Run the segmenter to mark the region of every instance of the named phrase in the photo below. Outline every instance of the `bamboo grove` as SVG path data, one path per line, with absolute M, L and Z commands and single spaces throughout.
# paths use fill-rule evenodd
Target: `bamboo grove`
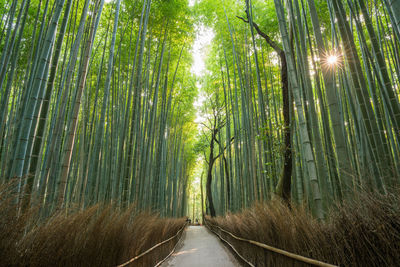
M 122 209 L 135 203 L 137 208 L 159 210 L 165 216 L 181 216 L 185 213 L 188 178 L 193 166 L 192 137 L 194 132 L 192 105 L 196 93 L 194 79 L 189 72 L 193 25 L 186 1 L 165 2 L 148 0 L 139 1 L 69 0 L 15 0 L 11 1 L 0 1 L 0 91 L 0 171 L 1 183 L 11 182 L 15 184 L 16 201 L 21 212 L 32 206 L 40 207 L 43 217 L 66 206 L 82 208 L 98 203 L 112 204 Z
M 169 0 L 112 1 L 98 0 L 2 0 L 0 6 L 0 183 L 14 183 L 15 200 L 21 213 L 32 207 L 39 207 L 43 217 L 68 207 L 84 208 L 99 203 L 110 204 L 122 209 L 133 205 L 140 209 L 158 210 L 163 216 L 182 216 L 190 212 L 187 207 L 195 206 L 197 192 L 191 184 L 200 164 L 202 208 L 213 216 L 249 207 L 252 203 L 280 197 L 289 203 L 305 204 L 319 219 L 324 218 L 331 204 L 348 199 L 358 190 L 374 191 L 385 194 L 399 185 L 400 161 L 400 57 L 400 2 L 396 0 L 240 0 L 203 1 Z M 207 70 L 198 78 L 191 72 L 192 60 L 191 50 L 199 24 L 212 28 L 216 36 L 208 49 Z M 201 108 L 201 123 L 197 125 L 194 103 L 199 93 L 205 99 Z
M 393 0 L 349 0 L 343 1 L 283 0 L 257 1 L 246 0 L 242 1 L 202 1 L 197 4 L 197 12 L 203 23 L 213 28 L 215 35 L 207 65 L 208 70 L 203 80 L 203 86 L 207 99 L 203 108 L 204 120 L 202 133 L 200 137 L 205 161 L 203 184 L 206 189 L 206 209 L 212 216 L 249 207 L 254 201 L 264 201 L 279 196 L 287 200 L 308 206 L 317 218 L 323 218 L 332 203 L 351 198 L 355 190 L 377 191 L 384 194 L 399 185 L 400 152 L 399 59 L 399 38 L 400 2 Z

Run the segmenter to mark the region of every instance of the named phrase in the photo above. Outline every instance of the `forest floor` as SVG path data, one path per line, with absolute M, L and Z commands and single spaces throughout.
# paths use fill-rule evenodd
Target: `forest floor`
M 203 226 L 189 226 L 185 231 L 183 236 L 175 251 L 167 261 L 161 267 L 184 266 L 208 266 L 229 267 L 242 266 L 226 247 L 222 244 L 220 240 L 210 232 Z

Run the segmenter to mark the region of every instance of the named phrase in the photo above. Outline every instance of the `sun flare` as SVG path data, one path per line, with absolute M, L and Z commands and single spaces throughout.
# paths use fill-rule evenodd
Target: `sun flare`
M 338 59 L 337 55 L 330 55 L 329 57 L 328 55 L 327 62 L 329 65 L 333 65 L 337 64 L 338 60 Z
M 328 69 L 342 68 L 341 67 L 342 63 L 342 59 L 340 53 L 339 53 L 332 51 L 330 53 L 326 53 L 322 60 L 321 61 L 324 67 Z

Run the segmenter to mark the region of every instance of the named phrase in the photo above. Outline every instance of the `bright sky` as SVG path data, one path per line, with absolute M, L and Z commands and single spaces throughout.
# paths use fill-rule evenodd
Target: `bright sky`
M 212 29 L 202 25 L 198 26 L 196 38 L 192 49 L 193 63 L 191 70 L 192 73 L 199 78 L 204 74 L 205 70 L 205 61 L 204 61 L 206 57 L 207 47 L 211 42 L 215 35 Z M 201 123 L 206 119 L 201 115 L 200 108 L 205 98 L 201 91 L 201 83 L 197 82 L 197 86 L 200 92 L 194 104 L 195 108 L 197 109 L 195 123 Z M 196 0 L 189 0 L 194 1 Z
M 192 51 L 193 59 L 194 57 L 194 62 L 192 68 L 192 73 L 199 77 L 201 76 L 205 69 L 205 65 L 204 60 L 206 56 L 206 49 L 207 47 L 211 42 L 214 36 L 214 32 L 211 28 L 207 28 L 202 25 L 198 27 L 197 28 L 197 34 Z
M 212 29 L 208 28 L 203 25 L 196 25 L 196 31 L 197 35 L 192 48 L 193 64 L 191 68 L 191 72 L 196 76 L 198 80 L 203 76 L 206 70 L 205 65 L 205 61 L 207 54 L 207 49 L 215 35 Z M 202 127 L 201 123 L 207 120 L 201 112 L 201 108 L 206 97 L 201 89 L 203 85 L 198 81 L 196 85 L 199 91 L 199 95 L 197 95 L 194 105 L 196 112 L 196 118 L 194 122 L 198 124 L 197 128 L 200 133 Z M 196 173 L 192 182 L 192 186 L 195 192 L 200 192 L 200 173 L 203 169 L 202 163 L 202 155 L 199 155 L 197 160 Z M 197 0 L 189 0 L 189 6 L 193 6 Z M 193 199 L 192 195 L 189 199 Z
M 197 0 L 189 0 L 189 4 L 190 8 L 191 6 L 195 6 L 194 5 L 196 1 Z

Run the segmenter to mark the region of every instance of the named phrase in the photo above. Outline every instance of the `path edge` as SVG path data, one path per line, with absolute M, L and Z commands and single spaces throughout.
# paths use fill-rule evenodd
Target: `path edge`
M 154 267 L 158 267 L 166 261 L 175 251 L 178 245 L 179 244 L 181 243 L 183 239 L 182 237 L 185 235 L 186 235 L 186 231 L 187 227 L 185 225 L 185 229 L 182 232 L 177 243 L 175 245 L 169 254 L 162 260 L 155 265 L 154 266 Z

